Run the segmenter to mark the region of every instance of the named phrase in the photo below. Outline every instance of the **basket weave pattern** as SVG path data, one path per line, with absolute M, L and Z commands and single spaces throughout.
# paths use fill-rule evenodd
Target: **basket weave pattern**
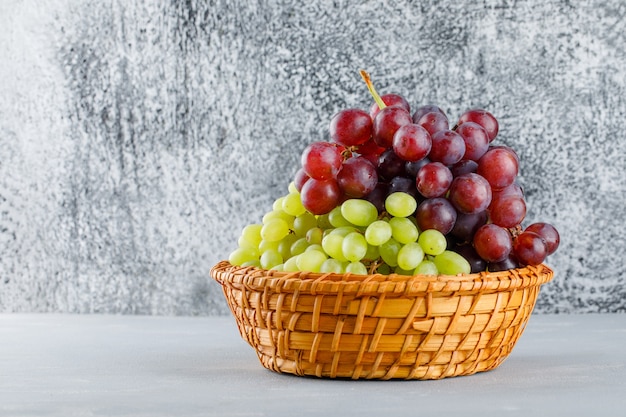
M 228 304 L 235 318 L 241 335 L 256 351 L 263 366 L 277 372 L 321 377 L 363 379 L 433 379 L 470 374 L 495 368 L 505 360 L 523 331 L 534 307 L 540 286 L 552 279 L 553 271 L 544 265 L 494 273 L 483 273 L 459 276 L 426 276 L 326 274 L 295 272 L 288 273 L 233 266 L 227 262 L 220 262 L 211 269 L 211 276 L 221 284 Z

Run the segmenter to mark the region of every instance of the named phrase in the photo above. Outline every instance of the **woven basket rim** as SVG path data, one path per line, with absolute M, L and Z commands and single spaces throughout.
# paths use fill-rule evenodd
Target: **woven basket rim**
M 371 275 L 304 272 L 291 272 L 266 270 L 255 267 L 245 267 L 235 266 L 226 261 L 220 261 L 211 270 L 211 276 L 221 284 L 243 285 L 252 290 L 261 290 L 269 288 L 279 292 L 289 292 L 305 290 L 314 293 L 326 292 L 331 293 L 341 292 L 376 293 L 402 293 L 406 295 L 417 293 L 466 291 L 470 292 L 497 291 L 504 289 L 523 288 L 544 284 L 552 280 L 554 273 L 552 269 L 544 264 L 523 267 L 504 271 L 454 275 L 407 275 L 393 274 L 385 275 L 376 273 Z

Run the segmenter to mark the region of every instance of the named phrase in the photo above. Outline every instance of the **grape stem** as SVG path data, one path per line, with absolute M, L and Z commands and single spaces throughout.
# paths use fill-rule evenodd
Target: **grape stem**
M 523 230 L 520 224 L 516 226 L 508 229 L 509 233 L 510 233 L 513 240 L 514 240 L 521 234 Z
M 380 96 L 376 91 L 374 87 L 369 74 L 364 70 L 359 70 L 360 74 L 366 85 L 370 93 L 374 99 L 378 106 L 380 110 L 385 109 L 386 105 Z
M 370 275 L 373 274 L 375 274 L 377 270 L 381 263 L 382 262 L 377 261 L 373 261 L 369 266 L 369 267 L 368 271 Z

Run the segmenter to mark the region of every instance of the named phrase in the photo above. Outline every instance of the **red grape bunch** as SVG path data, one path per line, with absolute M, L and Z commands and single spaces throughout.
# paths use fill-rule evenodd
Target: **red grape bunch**
M 471 108 L 452 123 L 441 108 L 431 104 L 419 106 L 412 113 L 408 100 L 397 94 L 378 95 L 367 72 L 360 71 L 374 101 L 368 110 L 351 108 L 340 111 L 330 120 L 328 141 L 313 142 L 302 152 L 301 165 L 289 187 L 289 194 L 279 198 L 260 223 L 246 226 L 239 239 L 239 246 L 228 258 L 233 264 L 279 270 L 367 274 L 372 272 L 414 275 L 423 274 L 460 274 L 504 270 L 543 263 L 559 246 L 560 238 L 556 228 L 546 222 L 522 226 L 527 209 L 523 191 L 517 180 L 520 161 L 515 151 L 509 147 L 495 143 L 499 128 L 498 120 L 487 110 Z
M 419 230 L 437 229 L 447 237 L 449 248 L 463 255 L 470 263 L 473 271 L 510 269 L 522 265 L 538 265 L 558 247 L 560 238 L 556 228 L 546 223 L 537 223 L 521 229 L 526 213 L 526 204 L 522 189 L 516 181 L 520 161 L 514 150 L 507 146 L 494 144 L 499 128 L 498 120 L 487 110 L 471 109 L 462 114 L 456 123 L 450 123 L 448 117 L 440 107 L 433 105 L 419 106 L 412 114 L 408 100 L 397 94 L 378 95 L 372 85 L 368 74 L 362 71 L 362 75 L 375 100 L 369 110 L 345 109 L 334 115 L 330 124 L 330 141 L 311 144 L 302 154 L 302 168 L 296 176 L 296 186 L 301 193 L 303 206 L 312 213 L 318 215 L 327 213 L 347 198 L 361 198 L 372 202 L 382 215 L 386 196 L 399 191 L 413 195 L 419 201 L 414 216 Z

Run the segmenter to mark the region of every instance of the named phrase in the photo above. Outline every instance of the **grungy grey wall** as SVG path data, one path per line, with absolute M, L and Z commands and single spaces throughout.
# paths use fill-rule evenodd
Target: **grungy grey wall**
M 259 221 L 274 199 L 285 193 L 306 144 L 327 138 L 328 121 L 335 112 L 346 107 L 368 107 L 371 101 L 357 70 L 368 69 L 380 91 L 405 94 L 413 106 L 435 102 L 454 118 L 469 107 L 485 107 L 500 119 L 499 143 L 515 147 L 522 159 L 521 179 L 529 200 L 528 223 L 539 220 L 555 223 L 562 235 L 561 249 L 548 262 L 557 271 L 554 281 L 542 289 L 536 312 L 626 311 L 626 243 L 624 230 L 626 194 L 626 53 L 626 4 L 621 0 L 475 1 L 282 1 L 278 0 L 185 2 L 54 0 L 47 2 L 8 0 L 0 3 L 0 311 L 163 314 L 221 314 L 227 311 L 218 286 L 208 277 L 211 266 L 229 254 L 243 225 Z

